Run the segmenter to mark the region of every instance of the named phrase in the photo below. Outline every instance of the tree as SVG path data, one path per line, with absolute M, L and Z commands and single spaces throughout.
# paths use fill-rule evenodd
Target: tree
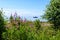
M 10 17 L 10 22 L 12 23 L 14 19 L 13 18 L 12 13 Z
M 46 12 L 43 17 L 45 18 L 50 22 L 54 24 L 54 29 L 56 29 L 60 28 L 59 25 L 60 27 L 60 0 L 51 0 L 49 5 L 47 7 Z
M 5 30 L 4 23 L 4 19 L 2 15 L 3 13 L 1 9 L 0 11 L 0 40 L 2 40 L 2 34 Z

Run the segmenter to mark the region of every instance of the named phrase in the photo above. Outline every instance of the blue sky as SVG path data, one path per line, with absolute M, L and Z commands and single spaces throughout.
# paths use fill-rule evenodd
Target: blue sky
M 15 12 L 17 12 L 17 14 L 23 18 L 25 18 L 29 20 L 34 20 L 33 17 L 34 16 L 38 16 L 40 19 L 40 16 L 44 14 L 44 10 L 46 9 L 46 5 L 49 4 L 49 0 L 0 0 L 0 8 L 3 8 L 3 12 L 4 11 L 6 16 L 9 17 L 12 13 L 14 15 Z

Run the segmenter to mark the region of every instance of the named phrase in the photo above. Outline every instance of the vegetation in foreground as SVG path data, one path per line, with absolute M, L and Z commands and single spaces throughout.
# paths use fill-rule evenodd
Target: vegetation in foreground
M 41 23 L 40 20 L 31 21 L 25 20 L 27 19 L 23 20 L 19 17 L 17 16 L 19 15 L 12 16 L 11 14 L 9 21 L 5 20 L 3 16 L 3 12 L 4 11 L 0 10 L 0 40 L 60 40 L 60 26 L 59 28 L 60 24 L 59 25 L 60 21 L 59 22 L 60 18 L 60 15 L 59 17 L 60 13 L 60 0 L 51 0 L 50 4 L 47 9 L 46 14 L 44 16 L 45 19 L 48 19 L 49 23 L 50 23 L 54 24 L 52 25 L 46 26 L 48 25 L 44 26 L 42 25 L 45 25 Z

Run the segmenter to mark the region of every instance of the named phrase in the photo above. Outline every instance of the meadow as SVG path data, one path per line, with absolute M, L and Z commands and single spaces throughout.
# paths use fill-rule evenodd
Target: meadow
M 18 15 L 14 15 L 17 17 L 15 17 L 11 15 L 9 21 L 8 21 L 5 19 L 3 19 L 2 15 L 0 15 L 0 21 L 1 19 L 0 24 L 0 30 L 1 32 L 0 33 L 1 37 L 0 35 L 0 40 L 60 40 L 60 30 L 55 31 L 52 27 L 54 26 L 52 25 L 48 22 L 42 22 L 38 19 L 34 21 L 30 21 L 26 19 L 24 20 L 20 17 Z M 0 10 L 0 14 L 2 13 Z M 48 24 L 50 25 L 47 25 Z

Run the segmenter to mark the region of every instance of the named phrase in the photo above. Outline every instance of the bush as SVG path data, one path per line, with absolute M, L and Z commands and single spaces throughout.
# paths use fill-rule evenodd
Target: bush
M 35 37 L 35 32 L 33 31 L 34 30 L 29 27 L 24 26 L 20 26 L 19 29 L 18 29 L 14 27 L 10 28 L 12 29 L 6 29 L 8 30 L 1 35 L 3 35 L 3 39 L 6 40 L 34 40 L 35 39 L 34 35 Z

